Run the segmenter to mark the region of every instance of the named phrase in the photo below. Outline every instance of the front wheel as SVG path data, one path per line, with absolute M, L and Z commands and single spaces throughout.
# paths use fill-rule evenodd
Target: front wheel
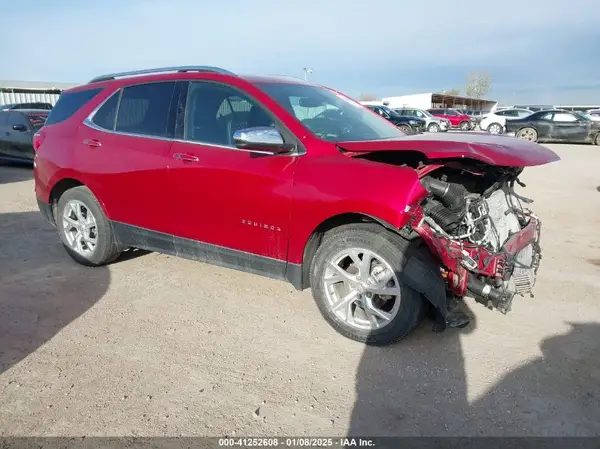
M 526 140 L 533 142 L 536 142 L 538 138 L 538 134 L 536 130 L 532 128 L 528 127 L 519 130 L 515 136 L 521 139 Z
M 428 127 L 428 132 L 434 133 L 439 132 L 440 132 L 440 126 L 436 123 L 431 123 Z
M 379 226 L 367 224 L 356 224 L 337 228 L 335 232 L 326 237 L 314 256 L 311 266 L 311 283 L 313 296 L 323 317 L 339 333 L 353 340 L 372 345 L 382 346 L 395 343 L 409 335 L 418 325 L 423 318 L 426 305 L 420 294 L 400 281 L 406 260 L 405 256 L 409 243 L 400 237 L 388 232 Z
M 487 131 L 491 134 L 501 134 L 503 129 L 501 125 L 498 123 L 493 123 L 488 126 Z
M 600 145 L 600 133 L 598 133 L 595 137 L 594 141 L 595 145 Z
M 68 254 L 78 263 L 89 266 L 99 266 L 114 261 L 121 253 L 111 225 L 105 216 L 96 198 L 87 187 L 79 186 L 68 190 L 60 197 L 57 206 L 56 223 L 60 238 Z

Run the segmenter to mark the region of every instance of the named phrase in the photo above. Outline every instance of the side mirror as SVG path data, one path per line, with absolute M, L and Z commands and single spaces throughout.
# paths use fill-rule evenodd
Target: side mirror
M 26 125 L 21 124 L 17 124 L 12 126 L 12 129 L 19 132 L 26 132 L 28 129 Z
M 233 137 L 236 147 L 240 149 L 263 151 L 276 154 L 280 154 L 290 152 L 294 147 L 294 145 L 286 144 L 282 136 L 277 129 L 270 127 L 253 127 L 240 130 L 234 132 Z

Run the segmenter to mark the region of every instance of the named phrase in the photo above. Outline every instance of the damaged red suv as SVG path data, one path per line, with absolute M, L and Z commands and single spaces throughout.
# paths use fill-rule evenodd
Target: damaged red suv
M 515 295 L 530 294 L 540 261 L 540 221 L 528 208 L 530 201 L 514 191 L 523 168 L 559 160 L 556 154 L 538 144 L 503 136 L 454 134 L 405 135 L 391 123 L 339 92 L 292 78 L 240 76 L 216 67 L 170 67 L 102 76 L 63 93 L 35 138 L 35 190 L 41 213 L 57 228 L 59 237 L 69 255 L 79 263 L 92 266 L 108 264 L 129 248 L 140 248 L 224 266 L 291 282 L 298 289 L 311 288 L 321 314 L 338 332 L 354 340 L 377 345 L 391 344 L 407 336 L 429 311 L 436 318 L 437 328 L 466 326 L 471 318 L 460 307 L 465 296 L 506 313 Z

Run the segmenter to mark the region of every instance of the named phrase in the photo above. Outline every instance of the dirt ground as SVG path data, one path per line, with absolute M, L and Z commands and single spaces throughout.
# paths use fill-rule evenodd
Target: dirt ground
M 0 436 L 35 436 L 280 435 L 600 435 L 600 221 L 600 147 L 589 146 L 550 145 L 563 159 L 558 163 L 526 170 L 523 179 L 529 186 L 519 192 L 536 199 L 534 208 L 544 222 L 542 244 L 544 255 L 534 298 L 517 298 L 508 316 L 469 303 L 478 320 L 469 329 L 433 334 L 428 320 L 406 341 L 388 348 L 369 348 L 339 336 L 320 317 L 309 291 L 298 293 L 288 284 L 247 274 L 157 254 L 134 254 L 107 267 L 92 269 L 74 264 L 64 251 L 53 228 L 44 222 L 36 207 L 30 168 L 0 166 Z

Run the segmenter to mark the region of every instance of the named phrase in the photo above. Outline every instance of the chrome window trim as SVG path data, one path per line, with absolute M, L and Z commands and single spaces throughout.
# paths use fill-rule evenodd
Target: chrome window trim
M 156 81 L 145 83 L 137 83 L 121 87 L 112 93 L 107 97 L 83 120 L 82 124 L 96 131 L 109 134 L 140 138 L 160 140 L 160 141 L 175 142 L 203 146 L 207 146 L 212 148 L 237 151 L 237 152 L 250 153 L 269 155 L 275 155 L 285 157 L 297 157 L 305 154 L 307 152 L 299 153 L 297 148 L 289 153 L 279 153 L 267 151 L 242 149 L 235 147 L 189 140 L 133 133 L 106 129 L 99 126 L 93 122 L 93 119 L 100 109 L 115 95 L 119 95 L 118 105 L 115 117 L 114 127 L 116 128 L 116 123 L 118 115 L 118 108 L 120 105 L 122 94 L 126 87 L 165 82 L 174 82 L 171 80 L 167 81 Z M 175 80 L 175 82 L 181 81 L 188 82 L 191 80 Z M 230 87 L 228 84 L 223 85 Z M 263 105 L 259 103 L 263 108 Z

